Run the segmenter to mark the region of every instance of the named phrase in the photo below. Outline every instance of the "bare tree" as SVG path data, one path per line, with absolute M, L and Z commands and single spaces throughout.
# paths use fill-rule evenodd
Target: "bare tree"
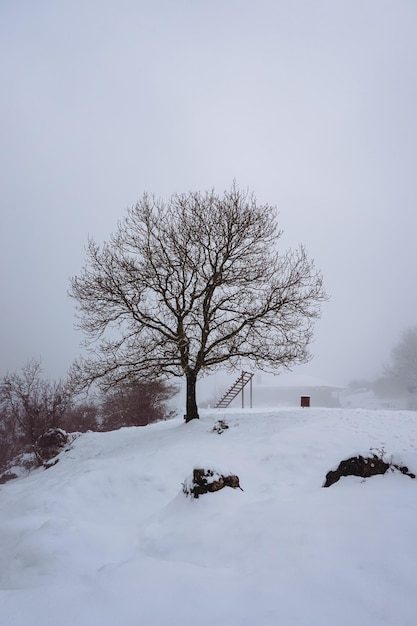
M 3 412 L 7 417 L 9 424 L 12 424 L 21 445 L 34 445 L 39 437 L 46 432 L 48 428 L 60 426 L 60 422 L 69 403 L 69 396 L 66 386 L 61 382 L 51 382 L 42 378 L 42 370 L 40 361 L 32 360 L 22 368 L 21 373 L 8 374 L 0 381 L 0 405 Z
M 83 387 L 97 381 L 103 390 L 122 380 L 154 379 L 164 376 L 186 376 L 186 421 L 198 418 L 196 386 L 198 376 L 224 366 L 233 369 L 248 361 L 258 368 L 274 370 L 309 360 L 308 345 L 312 337 L 313 322 L 319 316 L 320 304 L 326 297 L 322 284 L 322 277 L 308 258 L 304 248 L 279 253 L 277 245 L 282 233 L 278 228 L 275 209 L 268 205 L 258 205 L 252 193 L 242 191 L 235 185 L 221 197 L 211 192 L 173 195 L 167 203 L 146 194 L 127 214 L 110 240 L 100 246 L 90 239 L 87 250 L 87 263 L 79 276 L 72 279 L 70 294 L 78 303 L 79 327 L 85 332 L 91 356 L 74 363 L 72 377 Z
M 394 383 L 399 391 L 406 392 L 409 396 L 410 408 L 415 408 L 417 405 L 417 327 L 411 327 L 404 331 L 398 342 L 392 350 L 390 366 L 386 368 L 386 374 L 393 384 Z

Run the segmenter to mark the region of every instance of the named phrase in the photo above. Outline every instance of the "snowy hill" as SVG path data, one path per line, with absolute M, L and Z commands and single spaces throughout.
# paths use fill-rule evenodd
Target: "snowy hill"
M 366 479 L 346 477 L 328 489 L 321 488 L 327 471 L 354 453 L 378 449 L 417 473 L 417 413 L 409 412 L 333 409 L 230 410 L 206 411 L 200 420 L 186 425 L 179 419 L 146 427 L 81 435 L 56 466 L 0 486 L 0 623 L 9 626 L 278 626 L 363 626 L 415 626 L 417 618 L 416 572 L 417 568 L 417 481 L 397 472 Z M 195 467 L 209 465 L 238 475 L 244 492 L 228 488 L 191 500 L 182 494 L 181 484 Z M 225 419 L 230 427 L 220 435 L 211 431 L 219 418 Z

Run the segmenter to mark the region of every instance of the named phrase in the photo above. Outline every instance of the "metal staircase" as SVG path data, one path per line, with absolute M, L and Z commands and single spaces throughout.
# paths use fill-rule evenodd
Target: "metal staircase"
M 244 389 L 246 385 L 250 382 L 250 406 L 252 406 L 252 379 L 254 374 L 249 372 L 242 371 L 239 377 L 222 397 L 215 406 L 215 408 L 225 408 L 229 406 L 239 393 L 242 393 L 242 408 L 244 408 Z

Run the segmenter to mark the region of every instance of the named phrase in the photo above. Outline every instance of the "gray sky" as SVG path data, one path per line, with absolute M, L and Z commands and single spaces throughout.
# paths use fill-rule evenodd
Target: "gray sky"
M 61 377 L 80 351 L 81 334 L 74 330 L 74 304 L 67 296 L 69 277 L 78 273 L 84 262 L 84 246 L 89 234 L 99 242 L 108 237 L 127 207 L 135 203 L 145 190 L 166 197 L 175 192 L 228 188 L 235 177 L 240 186 L 253 190 L 260 201 L 278 206 L 285 248 L 304 243 L 323 273 L 331 301 L 324 305 L 312 350 L 315 356 L 307 370 L 333 383 L 377 375 L 403 329 L 416 323 L 417 221 L 417 3 L 413 0 L 269 0 L 84 1 L 1 0 L 0 5 L 0 202 L 1 210 L 0 255 L 1 287 L 0 374 L 19 368 L 32 357 L 41 357 L 48 376 Z

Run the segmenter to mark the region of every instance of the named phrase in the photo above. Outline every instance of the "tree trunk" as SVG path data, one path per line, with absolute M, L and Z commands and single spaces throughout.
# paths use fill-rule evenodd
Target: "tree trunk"
M 199 419 L 198 409 L 196 399 L 196 389 L 197 375 L 193 372 L 188 372 L 186 376 L 186 413 L 185 417 L 186 423 L 194 419 Z

